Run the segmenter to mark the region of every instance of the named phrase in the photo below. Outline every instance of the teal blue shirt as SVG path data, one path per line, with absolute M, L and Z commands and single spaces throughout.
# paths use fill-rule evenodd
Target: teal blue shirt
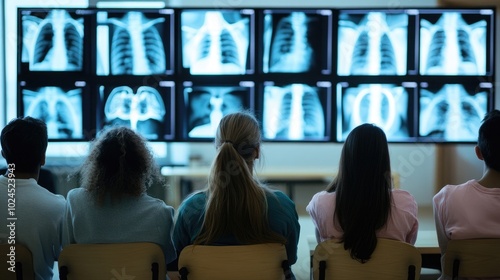
M 268 212 L 267 215 L 271 230 L 283 236 L 287 239 L 286 247 L 288 259 L 290 265 L 294 264 L 297 260 L 297 249 L 300 231 L 300 227 L 294 202 L 290 198 L 280 191 L 274 191 L 270 190 L 267 195 Z M 206 200 L 207 198 L 206 192 L 198 192 L 185 199 L 178 209 L 178 215 L 175 223 L 173 237 L 174 245 L 179 255 L 183 248 L 192 244 L 198 235 L 202 227 L 204 221 Z M 215 245 L 240 245 L 234 237 L 229 236 L 219 239 Z

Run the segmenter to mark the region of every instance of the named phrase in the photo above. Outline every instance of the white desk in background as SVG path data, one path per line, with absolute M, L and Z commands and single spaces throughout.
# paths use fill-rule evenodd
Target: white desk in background
M 298 184 L 324 183 L 325 185 L 333 179 L 336 173 L 336 169 L 332 167 L 303 166 L 305 167 L 264 167 L 262 170 L 257 166 L 255 173 L 259 179 L 270 184 L 284 184 L 288 195 L 293 199 L 294 193 L 294 186 Z M 167 190 L 165 201 L 176 209 L 186 194 L 181 191 L 183 180 L 191 180 L 195 179 L 206 180 L 210 170 L 210 166 L 189 167 L 191 166 L 165 166 L 161 168 L 161 174 L 169 179 L 169 187 Z M 394 187 L 399 189 L 399 174 L 395 173 L 392 175 Z

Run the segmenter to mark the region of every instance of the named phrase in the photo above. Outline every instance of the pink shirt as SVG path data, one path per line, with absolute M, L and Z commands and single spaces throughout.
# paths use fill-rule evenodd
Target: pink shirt
M 418 229 L 418 220 L 417 216 L 418 210 L 417 204 L 413 196 L 406 191 L 394 189 L 392 193 L 393 202 L 392 203 L 391 213 L 385 227 L 381 228 L 377 233 L 377 237 L 397 240 L 409 243 L 413 245 L 416 241 Z M 317 230 L 317 241 L 320 242 L 330 239 L 337 239 L 342 237 L 343 231 L 338 224 L 335 227 L 333 219 L 336 201 L 336 192 L 331 192 L 323 191 L 314 195 L 306 209 L 312 218 Z
M 456 239 L 495 238 L 500 238 L 500 188 L 487 188 L 481 185 L 475 180 L 471 180 L 461 185 L 448 185 L 441 189 L 433 198 L 434 215 L 439 246 L 443 256 L 449 240 Z

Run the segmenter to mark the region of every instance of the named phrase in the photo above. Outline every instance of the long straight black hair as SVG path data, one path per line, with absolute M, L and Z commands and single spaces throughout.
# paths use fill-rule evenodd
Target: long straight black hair
M 350 250 L 351 257 L 363 263 L 369 260 L 377 244 L 376 231 L 382 228 L 386 223 L 390 213 L 391 203 L 392 198 L 391 193 L 392 186 L 390 160 L 386 136 L 382 129 L 372 124 L 362 124 L 351 131 L 346 140 L 341 153 L 338 175 L 328 187 L 327 191 L 336 193 L 336 202 L 334 220 L 334 224 L 339 224 L 343 231 L 342 241 L 346 250 Z

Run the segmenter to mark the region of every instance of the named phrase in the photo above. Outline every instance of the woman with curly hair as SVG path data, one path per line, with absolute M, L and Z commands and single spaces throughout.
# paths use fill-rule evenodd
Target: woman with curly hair
M 74 243 L 108 243 L 151 242 L 160 245 L 165 255 L 165 260 L 167 264 L 176 258 L 176 254 L 172 240 L 173 219 L 174 209 L 163 202 L 146 194 L 146 190 L 154 180 L 161 180 L 160 174 L 154 161 L 152 153 L 147 147 L 146 140 L 127 127 L 116 127 L 102 133 L 92 144 L 89 154 L 79 171 L 81 187 L 71 190 L 67 195 L 66 211 L 63 228 L 63 245 Z

